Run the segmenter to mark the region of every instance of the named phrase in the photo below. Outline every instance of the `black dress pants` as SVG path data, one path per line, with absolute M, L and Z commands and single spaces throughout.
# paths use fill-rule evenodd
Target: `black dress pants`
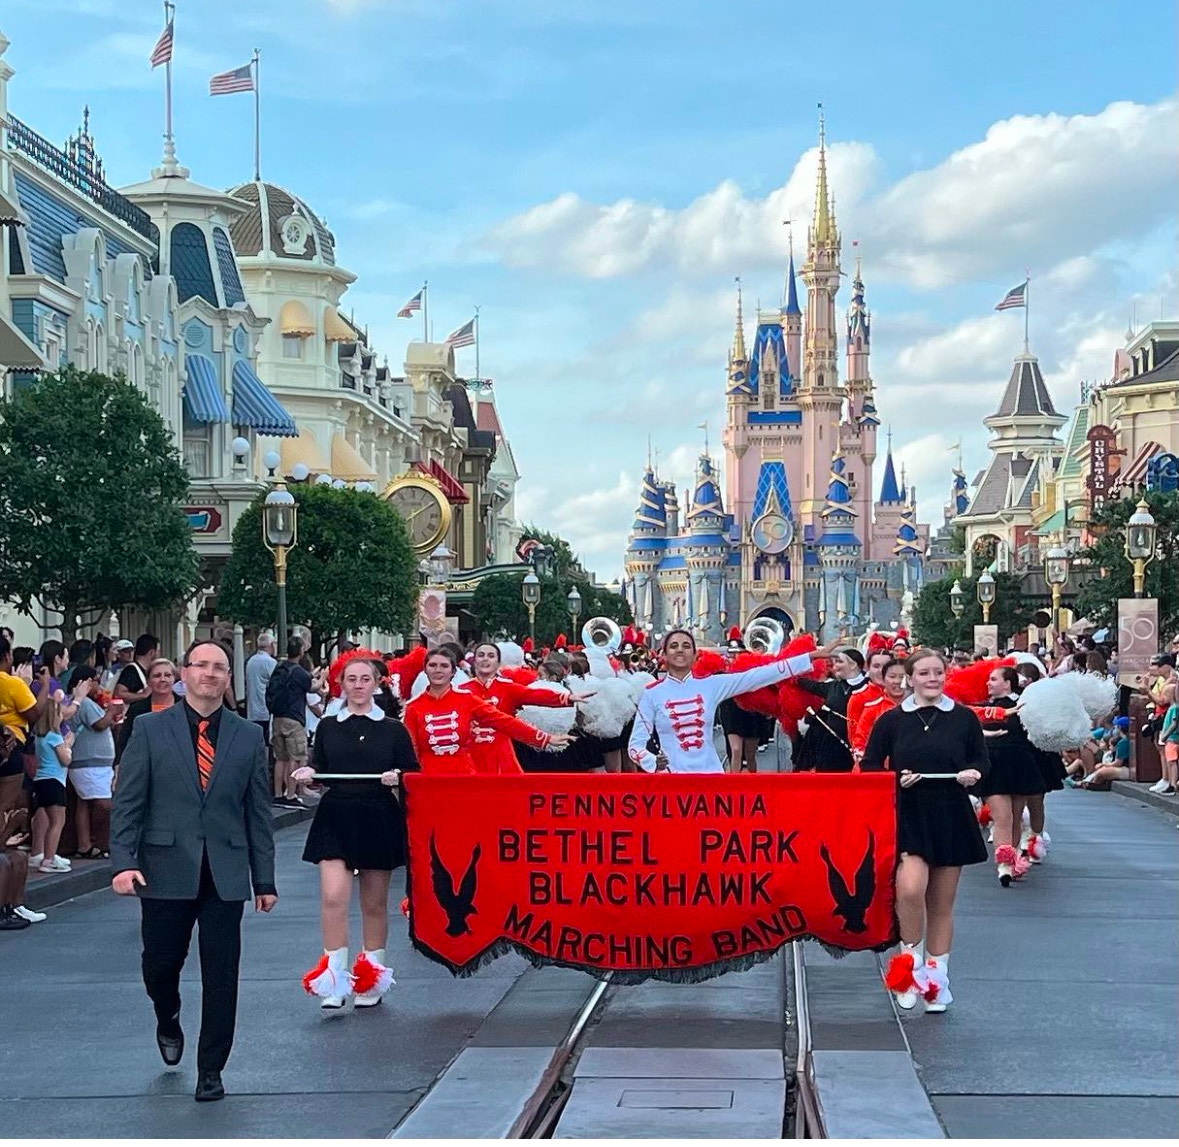
M 241 940 L 242 901 L 224 901 L 218 897 L 207 859 L 202 864 L 201 883 L 196 900 L 141 899 L 142 917 L 142 970 L 146 990 L 154 1005 L 157 1021 L 168 1031 L 175 1031 L 180 1011 L 180 975 L 187 957 L 194 924 L 199 924 L 199 952 L 202 981 L 202 1015 L 197 1057 L 198 1070 L 222 1071 L 229 1056 L 235 1031 Z

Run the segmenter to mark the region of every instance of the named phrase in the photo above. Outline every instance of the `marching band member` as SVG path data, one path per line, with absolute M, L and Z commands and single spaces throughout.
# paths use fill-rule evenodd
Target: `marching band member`
M 647 687 L 640 699 L 628 750 L 629 758 L 646 771 L 665 771 L 691 773 L 718 773 L 724 771 L 711 740 L 717 706 L 722 700 L 809 672 L 814 659 L 827 656 L 833 647 L 775 661 L 740 673 L 723 673 L 701 678 L 691 676 L 697 653 L 694 637 L 687 630 L 673 629 L 664 638 L 662 651 L 667 664 L 667 675 Z M 661 748 L 658 756 L 646 748 L 651 734 L 657 734 Z
M 384 992 L 394 983 L 392 971 L 386 964 L 389 886 L 392 870 L 405 864 L 404 815 L 393 791 L 403 771 L 417 769 L 412 743 L 402 723 L 388 716 L 375 700 L 379 671 L 369 659 L 354 658 L 345 666 L 341 684 L 344 703 L 334 716 L 325 718 L 317 725 L 312 764 L 295 769 L 291 778 L 298 783 L 312 782 L 316 774 L 371 774 L 371 780 L 331 781 L 318 806 L 304 847 L 303 860 L 319 866 L 324 956 L 303 979 L 306 992 L 322 997 L 322 1009 L 342 1009 L 348 996 L 356 991 L 355 1008 L 379 1005 Z M 348 923 L 353 873 L 358 873 L 364 947 L 350 971 Z
M 992 670 L 987 682 L 990 704 L 983 717 L 983 726 L 990 763 L 988 775 L 975 794 L 985 798 L 993 819 L 995 855 L 999 883 L 1005 888 L 1028 871 L 1028 863 L 1020 853 L 1024 806 L 1029 796 L 1043 796 L 1045 785 L 1041 769 L 1022 723 L 1014 711 L 1021 690 L 1018 671 L 1010 666 L 1000 666 Z M 1009 711 L 1010 715 L 1001 717 L 996 710 Z
M 452 687 L 458 662 L 452 650 L 444 645 L 429 652 L 425 670 L 429 686 L 405 706 L 403 719 L 413 743 L 423 773 L 441 775 L 468 775 L 480 772 L 473 757 L 476 741 L 474 726 L 489 727 L 540 749 L 567 745 L 573 738 L 568 734 L 547 734 L 469 693 Z
M 863 656 L 857 649 L 835 645 L 839 650 L 832 660 L 833 681 L 799 680 L 799 688 L 824 699 L 821 709 L 810 711 L 807 730 L 799 747 L 797 771 L 850 772 L 853 766 L 851 749 L 848 740 L 848 707 L 851 696 L 866 687 Z
M 1051 842 L 1046 826 L 1045 794 L 1027 796 L 1028 824 L 1026 840 L 1021 836 L 1021 850 L 1032 864 L 1041 863 Z M 1066 773 L 1062 753 L 1058 751 L 1044 750 L 1032 745 L 1033 753 L 1040 768 L 1046 793 L 1063 790 Z M 1027 661 L 1021 661 L 1017 668 L 1021 682 L 1025 686 L 1041 679 L 1043 675 L 1037 665 Z
M 533 688 L 516 683 L 500 673 L 501 651 L 494 642 L 482 642 L 474 648 L 473 661 L 474 676 L 465 684 L 456 686 L 456 691 L 469 694 L 514 718 L 522 706 L 554 708 L 569 707 L 589 694 L 575 694 L 558 690 Z M 506 775 L 519 774 L 523 772 L 516 757 L 511 736 L 495 728 L 475 722 L 472 727 L 474 742 L 470 752 L 477 773 L 491 775 Z
M 717 710 L 718 718 L 727 741 L 728 751 L 727 770 L 732 773 L 757 772 L 757 751 L 763 737 L 773 735 L 773 719 L 740 707 L 734 698 L 729 697 L 720 703 Z M 734 626 L 729 633 L 728 658 L 730 665 L 736 655 L 744 650 L 740 629 Z
M 861 707 L 857 720 L 852 725 L 850 703 L 849 706 L 849 724 L 851 728 L 851 747 L 857 768 L 864 755 L 871 732 L 879 718 L 902 702 L 907 692 L 907 677 L 903 663 L 890 657 L 881 670 L 879 664 L 876 668 L 882 679 L 880 695 L 870 700 Z M 860 694 L 852 695 L 851 701 L 855 702 Z
M 867 743 L 867 732 L 861 738 L 856 731 L 866 706 L 884 696 L 883 672 L 886 666 L 896 662 L 889 648 L 884 647 L 868 650 L 866 666 L 867 683 L 863 688 L 856 691 L 849 697 L 846 711 L 848 734 L 848 742 L 851 747 L 854 762 L 858 762 Z M 855 751 L 858 742 L 860 746 L 859 752 Z
M 897 845 L 900 861 L 896 877 L 897 909 L 902 945 L 890 964 L 885 979 L 902 1009 L 913 1009 L 919 995 L 925 999 L 928 1011 L 943 1012 L 953 999 L 949 989 L 948 964 L 953 934 L 953 908 L 962 866 L 987 861 L 987 853 L 967 790 L 985 776 L 989 766 L 982 727 L 971 709 L 957 704 L 944 693 L 946 663 L 940 653 L 922 648 L 911 654 L 905 666 L 913 692 L 900 705 L 881 716 L 873 728 L 862 763 L 865 772 L 888 768 L 899 775 Z M 951 774 L 953 779 L 926 778 L 923 774 Z

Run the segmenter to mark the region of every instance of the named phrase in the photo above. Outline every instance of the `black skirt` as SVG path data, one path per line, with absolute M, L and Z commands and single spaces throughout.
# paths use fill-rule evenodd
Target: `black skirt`
M 372 783 L 373 792 L 344 791 L 328 789 L 318 806 L 305 843 L 302 860 L 315 864 L 323 860 L 342 860 L 349 869 L 391 871 L 404 865 L 406 854 L 404 818 L 400 805 L 389 788 Z
M 1026 796 L 1044 794 L 1046 787 L 1041 767 L 1037 759 L 1036 752 L 1024 737 L 1013 734 L 1006 734 L 1002 737 L 986 739 L 990 764 L 987 775 L 976 789 L 975 795 L 982 797 L 994 795 Z
M 1063 759 L 1060 753 L 1036 749 L 1034 750 L 1044 784 L 1045 792 L 1058 791 L 1064 789 L 1064 780 L 1067 775 Z
M 898 799 L 898 853 L 922 857 L 931 867 L 959 867 L 983 862 L 988 859 L 988 854 L 967 789 L 955 781 L 943 780 L 922 780 L 910 789 L 900 788 Z
M 739 736 L 745 739 L 755 739 L 760 740 L 768 735 L 772 725 L 771 719 L 758 713 L 749 711 L 741 707 L 734 698 L 727 698 L 718 707 L 718 718 L 725 734 Z

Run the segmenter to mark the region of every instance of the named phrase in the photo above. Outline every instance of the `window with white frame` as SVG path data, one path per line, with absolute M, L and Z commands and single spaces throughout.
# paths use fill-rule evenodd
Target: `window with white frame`
M 303 357 L 303 336 L 296 334 L 286 334 L 282 335 L 283 353 L 284 359 L 301 360 Z

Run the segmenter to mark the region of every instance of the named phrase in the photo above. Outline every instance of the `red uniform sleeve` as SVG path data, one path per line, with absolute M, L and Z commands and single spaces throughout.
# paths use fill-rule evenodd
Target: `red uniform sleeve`
M 422 735 L 422 726 L 417 704 L 409 703 L 403 711 L 402 722 L 409 734 L 416 755 L 420 759 L 424 753 L 428 753 L 428 749 L 424 748 L 424 739 Z
M 513 714 L 522 706 L 550 707 L 567 707 L 572 703 L 568 694 L 559 690 L 534 688 L 511 682 L 506 695 L 510 702 L 510 710 Z
M 465 694 L 470 699 L 470 717 L 479 723 L 497 729 L 514 739 L 528 744 L 538 749 L 543 749 L 548 746 L 550 739 L 548 735 L 523 721 L 504 712 L 495 706 Z

